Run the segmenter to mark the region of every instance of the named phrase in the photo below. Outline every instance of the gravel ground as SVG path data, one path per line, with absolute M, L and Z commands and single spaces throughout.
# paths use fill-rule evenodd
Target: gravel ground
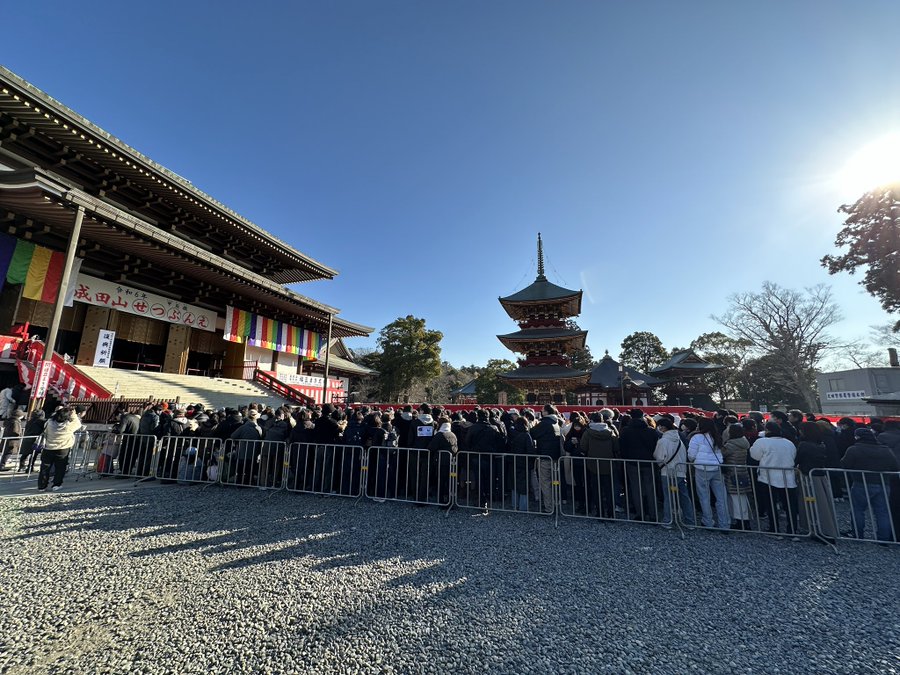
M 0 673 L 469 672 L 483 673 L 900 672 L 900 550 L 868 545 L 845 545 L 837 555 L 821 544 L 691 531 L 683 542 L 676 533 L 639 525 L 563 520 L 558 527 L 543 517 L 456 511 L 447 516 L 436 509 L 234 489 L 157 486 L 129 489 L 0 498 Z

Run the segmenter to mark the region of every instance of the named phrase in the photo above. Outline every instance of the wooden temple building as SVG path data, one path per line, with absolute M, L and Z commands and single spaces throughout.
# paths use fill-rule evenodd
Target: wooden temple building
M 589 373 L 571 368 L 567 352 L 584 348 L 587 332 L 570 327 L 565 320 L 580 315 L 583 292 L 566 289 L 549 282 L 545 276 L 542 241 L 539 233 L 538 238 L 538 266 L 536 280 L 524 289 L 499 300 L 505 311 L 520 326 L 517 332 L 496 336 L 509 350 L 525 355 L 518 362 L 519 368 L 499 376 L 505 381 L 524 391 L 527 404 L 565 403 L 567 393 L 587 383 Z
M 587 383 L 576 390 L 577 404 L 588 406 L 634 407 L 646 406 L 652 401 L 652 389 L 665 384 L 664 380 L 647 375 L 617 362 L 606 351 L 605 355 L 591 372 Z
M 0 316 L 0 336 L 17 332 L 52 340 L 54 352 L 49 383 L 66 384 L 69 393 L 89 391 L 104 396 L 78 368 L 99 365 L 180 374 L 247 378 L 248 371 L 261 370 L 284 380 L 300 378 L 309 386 L 330 385 L 335 376 L 355 374 L 360 368 L 351 362 L 340 339 L 371 334 L 372 328 L 340 318 L 338 309 L 296 292 L 285 285 L 334 278 L 338 271 L 293 248 L 195 187 L 191 182 L 158 164 L 4 68 L 0 67 Z M 298 239 L 313 232 L 310 227 L 297 222 L 294 231 Z M 24 363 L 23 378 L 34 376 Z

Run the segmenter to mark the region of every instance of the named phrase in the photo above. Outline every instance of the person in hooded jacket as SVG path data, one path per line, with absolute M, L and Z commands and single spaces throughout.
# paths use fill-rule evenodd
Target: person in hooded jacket
M 653 455 L 660 469 L 663 487 L 663 512 L 662 523 L 664 528 L 670 528 L 674 522 L 676 509 L 675 494 L 679 495 L 677 505 L 680 510 L 681 520 L 684 524 L 691 527 L 695 525 L 695 514 L 693 502 L 688 491 L 686 467 L 687 461 L 687 450 L 676 427 L 674 418 L 664 414 L 657 422 L 657 430 L 661 434 L 656 444 Z
M 541 459 L 536 459 L 536 468 L 541 497 L 542 507 L 545 513 L 553 513 L 555 505 L 552 487 L 552 460 L 559 460 L 562 450 L 562 438 L 560 424 L 560 416 L 557 409 L 552 404 L 545 404 L 542 411 L 542 416 L 536 425 L 530 429 L 530 433 L 535 442 L 537 455 L 548 455 L 551 460 Z
M 581 459 L 585 456 L 580 444 L 585 432 L 586 426 L 580 415 L 576 412 L 571 414 L 569 427 L 564 436 L 563 451 L 559 464 L 561 481 L 560 488 L 563 497 L 561 506 L 569 513 L 587 514 L 586 475 L 586 465 Z
M 659 436 L 655 430 L 649 427 L 640 409 L 632 409 L 629 414 L 630 420 L 621 432 L 619 444 L 621 457 L 625 461 L 625 473 L 630 501 L 636 513 L 636 519 L 656 523 L 658 498 L 653 464 L 648 463 L 654 461 L 654 453 Z
M 38 478 L 38 490 L 44 490 L 48 487 L 51 470 L 53 471 L 53 491 L 60 490 L 68 463 L 69 455 L 76 442 L 75 433 L 82 428 L 81 419 L 72 408 L 60 406 L 54 413 L 50 420 L 46 424 L 43 432 L 44 440 L 44 448 L 41 455 L 41 465 Z
M 854 433 L 857 425 L 853 419 L 848 417 L 843 417 L 838 420 L 837 426 L 836 443 L 838 449 L 839 457 L 842 459 L 847 449 L 855 443 L 855 438 Z
M 313 475 L 314 491 L 329 494 L 333 494 L 338 492 L 340 472 L 340 458 L 335 459 L 338 450 L 335 446 L 341 445 L 343 441 L 340 421 L 341 413 L 331 404 L 323 404 L 321 415 L 315 422 L 313 436 L 315 444 L 314 453 L 309 453 L 314 456 L 313 467 Z
M 584 455 L 587 472 L 586 486 L 588 514 L 599 518 L 610 519 L 615 518 L 614 505 L 614 498 L 618 491 L 619 484 L 615 477 L 614 465 L 619 457 L 619 439 L 613 428 L 609 426 L 605 417 L 599 411 L 591 414 L 591 421 L 581 437 L 580 448 Z

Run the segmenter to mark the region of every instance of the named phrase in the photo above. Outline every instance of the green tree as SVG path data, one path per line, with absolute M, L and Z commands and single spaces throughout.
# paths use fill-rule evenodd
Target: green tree
M 583 349 L 573 350 L 567 354 L 570 362 L 570 367 L 577 370 L 588 371 L 592 370 L 597 365 L 587 344 Z M 566 327 L 572 330 L 582 330 L 574 320 L 570 319 L 566 321 Z
M 778 407 L 803 409 L 805 405 L 805 399 L 784 385 L 783 370 L 783 365 L 776 355 L 765 355 L 758 358 L 749 360 L 736 377 L 736 388 L 738 396 L 742 400 L 749 401 L 754 409 L 758 409 L 765 404 L 770 410 Z M 807 375 L 814 377 L 814 371 Z
M 720 401 L 733 398 L 737 395 L 737 380 L 745 363 L 749 357 L 752 344 L 748 340 L 741 338 L 732 338 L 719 331 L 702 334 L 691 343 L 691 348 L 703 358 L 711 363 L 726 366 L 723 370 L 716 371 L 708 377 L 708 381 L 714 391 L 718 394 Z
M 503 391 L 507 393 L 507 402 L 517 405 L 524 403 L 525 399 L 522 391 L 498 378 L 502 374 L 513 370 L 517 367 L 514 362 L 504 359 L 491 359 L 481 371 L 476 381 L 476 394 L 479 404 L 497 404 L 499 400 L 499 392 Z
M 749 292 L 735 294 L 730 297 L 730 306 L 724 315 L 712 317 L 727 328 L 734 339 L 748 341 L 752 346 L 749 351 L 756 357 L 768 356 L 771 367 L 766 370 L 770 385 L 779 387 L 803 404 L 803 408 L 811 411 L 817 409 L 815 370 L 822 357 L 833 344 L 826 330 L 842 318 L 828 286 L 818 285 L 803 292 L 782 288 L 772 282 L 765 282 L 759 293 Z
M 380 373 L 379 386 L 382 399 L 386 401 L 393 401 L 402 395 L 409 396 L 414 382 L 439 377 L 441 373 L 440 342 L 443 336 L 441 332 L 427 329 L 425 320 L 408 315 L 404 318 L 399 318 L 386 326 L 379 332 L 378 345 L 380 352 L 377 369 Z
M 847 250 L 835 256 L 826 254 L 820 262 L 832 275 L 842 271 L 853 275 L 859 268 L 866 268 L 861 283 L 867 291 L 878 299 L 885 310 L 890 313 L 900 313 L 900 182 L 875 189 L 865 194 L 852 205 L 842 205 L 837 211 L 849 215 L 836 237 L 834 246 L 841 248 L 846 246 Z M 900 319 L 893 324 L 893 331 L 900 331 Z
M 653 333 L 645 331 L 639 331 L 627 336 L 621 344 L 622 351 L 619 356 L 619 361 L 625 365 L 646 374 L 653 368 L 662 364 L 669 358 L 669 354 L 658 337 Z

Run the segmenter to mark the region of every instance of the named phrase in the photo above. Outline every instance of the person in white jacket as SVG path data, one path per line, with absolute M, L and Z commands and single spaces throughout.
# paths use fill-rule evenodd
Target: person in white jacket
M 43 434 L 44 440 L 44 447 L 41 457 L 41 465 L 38 480 L 38 490 L 44 490 L 48 487 L 51 468 L 54 473 L 52 490 L 60 490 L 67 467 L 70 453 L 75 444 L 75 433 L 81 429 L 82 423 L 77 413 L 72 408 L 60 406 L 54 413 L 52 417 L 45 425 Z
M 691 435 L 688 447 L 688 460 L 694 464 L 694 480 L 701 507 L 701 520 L 703 527 L 710 528 L 716 527 L 724 531 L 730 531 L 731 521 L 728 505 L 728 495 L 721 468 L 724 461 L 721 436 L 712 418 L 699 418 L 697 431 Z M 716 523 L 714 524 L 710 493 L 715 497 Z
M 765 437 L 757 439 L 750 448 L 750 456 L 759 462 L 758 482 L 767 486 L 763 493 L 755 497 L 762 503 L 769 517 L 768 530 L 774 533 L 780 531 L 780 519 L 776 505 L 780 503 L 787 517 L 787 531 L 793 535 L 797 530 L 798 509 L 796 473 L 796 445 L 782 436 L 782 428 L 778 423 L 771 421 L 765 424 Z
M 675 491 L 677 491 L 682 522 L 688 526 L 695 526 L 695 516 L 694 507 L 687 488 L 686 477 L 687 451 L 676 428 L 676 424 L 672 416 L 664 415 L 656 423 L 657 430 L 662 434 L 656 445 L 653 456 L 659 466 L 663 484 L 664 498 L 662 523 L 667 529 L 674 522 L 675 504 Z

